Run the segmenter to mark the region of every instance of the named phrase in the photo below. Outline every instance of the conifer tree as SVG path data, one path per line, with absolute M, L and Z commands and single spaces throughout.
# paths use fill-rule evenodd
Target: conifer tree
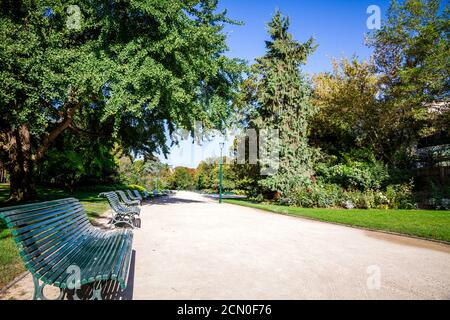
M 268 25 L 268 31 L 270 35 L 270 40 L 266 42 L 266 54 L 258 60 L 252 67 L 252 73 L 246 84 L 248 102 L 254 107 L 249 124 L 259 131 L 266 129 L 279 131 L 279 167 L 277 173 L 259 181 L 262 187 L 271 191 L 277 191 L 282 193 L 285 198 L 297 188 L 303 187 L 308 183 L 313 172 L 312 167 L 315 150 L 308 145 L 308 123 L 316 109 L 310 104 L 310 87 L 305 75 L 300 71 L 300 66 L 306 63 L 307 58 L 315 49 L 312 37 L 305 43 L 297 42 L 288 31 L 289 27 L 289 18 L 284 16 L 279 10 Z

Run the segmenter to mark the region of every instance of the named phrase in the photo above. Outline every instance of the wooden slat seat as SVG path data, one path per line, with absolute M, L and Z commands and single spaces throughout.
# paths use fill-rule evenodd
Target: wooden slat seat
M 62 289 L 67 289 L 70 275 L 69 269 L 75 267 L 80 269 L 79 280 L 81 285 L 92 283 L 98 281 L 114 280 L 118 282 L 122 290 L 126 288 L 131 258 L 133 234 L 130 229 L 102 230 L 91 225 L 83 207 L 77 199 L 70 198 L 58 200 L 4 208 L 0 209 L 0 219 L 4 220 L 10 229 L 26 267 L 32 274 L 35 285 L 34 299 L 44 299 L 42 288 L 46 285 L 52 285 Z M 43 281 L 43 285 L 39 285 L 39 281 Z

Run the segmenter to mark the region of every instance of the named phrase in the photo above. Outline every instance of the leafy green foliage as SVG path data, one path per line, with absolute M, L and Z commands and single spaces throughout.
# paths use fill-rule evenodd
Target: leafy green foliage
M 167 180 L 170 175 L 169 166 L 160 162 L 159 160 L 155 159 L 149 160 L 133 160 L 122 155 L 117 161 L 118 163 L 118 179 L 125 184 L 137 186 L 140 186 L 144 189 L 138 191 L 159 189 L 163 189 L 167 187 Z
M 362 209 L 414 209 L 416 206 L 414 197 L 412 192 L 413 186 L 412 182 L 405 184 L 387 186 L 386 190 L 380 190 L 366 189 L 362 191 L 354 189 L 346 190 L 337 184 L 325 183 L 320 180 L 316 180 L 307 187 L 299 188 L 287 198 L 281 198 L 279 202 L 286 204 L 295 205 L 307 208 L 342 208 L 351 209 L 355 208 Z
M 45 185 L 62 186 L 72 190 L 78 185 L 85 185 L 93 182 L 99 184 L 104 184 L 116 182 L 117 178 L 115 174 L 116 166 L 113 155 L 108 144 L 101 144 L 98 138 L 83 135 L 79 135 L 69 132 L 65 132 L 57 139 L 47 152 L 46 156 L 42 161 L 38 163 L 36 173 L 36 179 L 39 184 Z
M 342 201 L 343 195 L 343 191 L 341 187 L 337 185 L 333 184 L 325 184 L 318 182 L 310 185 L 310 186 L 297 189 L 294 195 L 288 199 L 289 203 L 308 208 L 319 207 L 323 208 L 334 207 L 340 206 Z
M 17 172 L 11 169 L 12 192 L 18 199 L 32 189 L 31 179 L 34 162 L 42 158 L 53 141 L 68 128 L 80 131 L 90 130 L 92 121 L 101 125 L 100 132 L 105 131 L 103 142 L 118 141 L 128 154 L 143 154 L 150 157 L 156 151 L 167 152 L 165 129 L 172 131 L 179 127 L 192 130 L 196 121 L 202 121 L 205 127 L 223 130 L 230 122 L 231 100 L 235 94 L 244 67 L 241 61 L 224 56 L 227 49 L 223 28 L 226 23 L 234 23 L 223 13 L 216 13 L 217 0 L 186 1 L 182 0 L 151 1 L 101 1 L 81 0 L 76 3 L 80 11 L 80 28 L 67 28 L 67 8 L 74 2 L 61 0 L 16 1 L 3 1 L 0 22 L 0 159 L 10 167 L 20 159 Z M 76 165 L 77 159 L 70 159 Z M 23 176 L 28 178 L 20 183 Z
M 195 180 L 197 189 L 202 190 L 208 190 L 209 192 L 218 193 L 220 185 L 220 159 L 216 158 L 211 158 L 201 162 L 195 171 Z M 224 192 L 229 192 L 244 187 L 241 180 L 239 180 L 236 174 L 236 164 L 231 164 L 224 160 L 223 169 L 223 176 L 222 187 Z
M 127 186 L 127 189 L 133 190 L 137 190 L 138 191 L 142 194 L 146 191 L 146 187 L 145 189 L 143 186 L 132 184 L 131 184 Z
M 191 190 L 195 188 L 195 184 L 194 179 L 195 170 L 184 167 L 177 167 L 172 174 L 169 179 L 169 185 L 171 189 L 184 190 Z
M 436 118 L 448 118 L 448 114 L 443 113 L 430 116 L 429 109 L 431 103 L 449 101 L 450 62 L 448 58 L 450 50 L 449 32 L 450 28 L 449 17 L 450 9 L 448 3 L 440 10 L 442 3 L 438 0 L 410 0 L 400 1 L 393 0 L 386 19 L 381 29 L 374 32 L 370 35 L 369 44 L 374 48 L 374 59 L 376 70 L 381 76 L 382 101 L 392 110 L 391 127 L 395 128 L 390 137 L 390 143 L 399 148 L 403 146 L 407 148 L 420 137 L 431 135 L 443 129 L 448 130 L 450 126 L 448 121 L 442 128 L 443 122 Z
M 261 186 L 272 191 L 279 191 L 286 195 L 298 186 L 307 183 L 312 172 L 312 166 L 314 155 L 314 150 L 308 146 L 308 123 L 315 110 L 309 101 L 310 89 L 307 81 L 300 71 L 300 66 L 305 63 L 307 58 L 314 50 L 313 39 L 309 39 L 306 43 L 301 44 L 294 40 L 289 32 L 289 19 L 285 17 L 278 11 L 268 25 L 271 39 L 266 42 L 266 55 L 257 59 L 256 63 L 252 66 L 251 75 L 245 86 L 247 103 L 253 107 L 250 117 L 249 126 L 259 129 L 272 129 L 279 130 L 280 144 L 280 154 L 279 169 L 276 174 L 260 181 Z M 266 165 L 261 162 L 262 166 Z
M 362 155 L 354 150 L 352 153 L 341 155 L 341 160 L 331 160 L 318 163 L 315 168 L 318 179 L 320 179 L 327 183 L 332 183 L 340 185 L 343 189 L 357 189 L 363 191 L 371 189 L 376 190 L 381 189 L 389 179 L 389 175 L 387 167 L 381 161 L 377 161 L 373 155 L 366 151 L 366 153 Z
M 413 187 L 413 182 L 407 184 L 395 185 L 389 185 L 387 188 L 386 193 L 390 206 L 391 207 L 397 209 L 410 209 L 414 208 L 414 204 L 412 191 Z
M 311 142 L 328 154 L 337 156 L 341 153 L 350 152 L 356 147 L 370 149 L 375 152 L 378 158 L 386 158 L 385 152 L 386 148 L 386 134 L 391 131 L 390 123 L 391 115 L 384 105 L 377 100 L 376 96 L 379 91 L 378 78 L 374 71 L 374 66 L 367 62 L 359 62 L 355 56 L 350 60 L 344 58 L 339 61 L 333 59 L 333 72 L 319 73 L 313 77 L 314 88 L 312 101 L 318 107 L 319 111 L 312 120 L 312 129 Z

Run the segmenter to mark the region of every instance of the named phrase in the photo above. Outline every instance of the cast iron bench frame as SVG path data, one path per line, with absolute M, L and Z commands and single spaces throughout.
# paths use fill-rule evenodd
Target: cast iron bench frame
M 33 299 L 47 300 L 43 292 L 45 285 L 50 285 L 60 288 L 58 299 L 63 299 L 66 291 L 73 289 L 76 298 L 76 291 L 81 285 L 92 284 L 94 289 L 91 299 L 101 299 L 101 281 L 113 280 L 118 282 L 122 291 L 126 289 L 131 260 L 133 233 L 128 229 L 104 230 L 94 227 L 88 220 L 85 209 L 77 199 L 73 198 L 57 200 L 10 207 L 0 209 L 0 219 L 4 220 L 11 230 L 13 238 L 17 245 L 21 257 L 26 267 L 33 277 L 34 289 Z M 73 279 L 74 271 L 79 270 L 79 277 Z M 74 281 L 73 286 L 69 281 Z

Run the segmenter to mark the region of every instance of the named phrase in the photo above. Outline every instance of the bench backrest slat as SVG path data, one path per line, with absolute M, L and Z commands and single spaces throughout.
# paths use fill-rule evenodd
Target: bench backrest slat
M 114 192 L 104 192 L 99 195 L 99 196 L 107 198 L 108 202 L 115 213 L 120 214 L 129 214 L 130 212 L 141 211 L 136 207 L 128 207 L 122 204 L 119 199 L 118 195 Z
M 6 220 L 7 226 L 11 229 L 15 240 L 18 245 L 20 254 L 25 261 L 25 264 L 32 270 L 39 269 L 41 261 L 47 261 L 58 254 L 63 248 L 68 246 L 68 242 L 82 237 L 83 233 L 87 231 L 90 227 L 84 208 L 78 200 L 73 198 L 64 199 L 11 207 L 5 208 L 0 208 L 0 219 Z
M 83 213 L 85 209 L 81 208 L 77 208 L 72 211 L 66 211 L 62 210 L 54 212 L 54 214 L 46 216 L 45 220 L 41 218 L 38 220 L 31 219 L 25 223 L 21 223 L 21 227 L 13 230 L 13 233 L 18 239 L 23 240 L 34 235 L 40 234 L 42 231 L 53 229 L 51 228 L 67 221 L 75 222 L 77 217 L 83 217 L 78 213 Z

